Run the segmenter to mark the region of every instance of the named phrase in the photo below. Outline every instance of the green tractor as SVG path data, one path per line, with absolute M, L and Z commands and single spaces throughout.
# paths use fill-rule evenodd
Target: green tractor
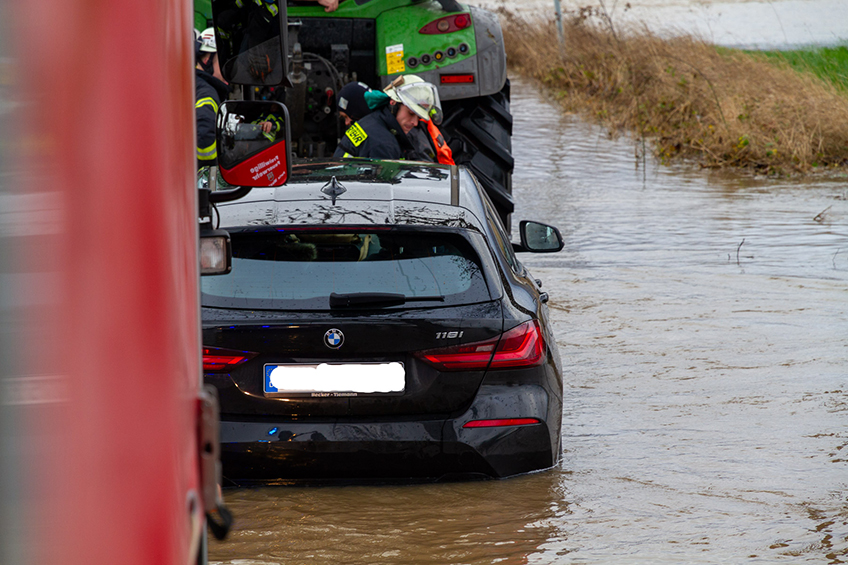
M 514 164 L 511 149 L 512 118 L 509 107 L 509 85 L 502 31 L 497 16 L 490 11 L 457 3 L 453 0 L 341 0 L 336 12 L 328 13 L 315 1 L 288 1 L 288 40 L 292 87 L 251 87 L 245 98 L 284 101 L 289 110 L 292 150 L 296 158 L 325 158 L 331 155 L 344 131 L 336 111 L 336 93 L 349 81 L 361 81 L 376 89 L 386 87 L 397 75 L 414 73 L 438 87 L 444 114 L 440 128 L 447 139 L 456 163 L 467 166 L 486 189 L 506 225 L 514 207 L 511 186 L 511 176 Z M 199 30 L 212 25 L 211 0 L 195 0 L 195 25 Z

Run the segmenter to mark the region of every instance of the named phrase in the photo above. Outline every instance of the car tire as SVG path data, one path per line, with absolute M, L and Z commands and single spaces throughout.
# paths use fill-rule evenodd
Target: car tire
M 510 228 L 509 218 L 514 209 L 514 202 L 512 194 L 512 173 L 514 166 L 511 145 L 513 120 L 510 110 L 510 83 L 507 79 L 502 89 L 493 95 L 442 102 L 444 118 L 440 128 L 447 138 L 455 163 L 465 165 L 473 172 L 492 200 L 506 228 Z

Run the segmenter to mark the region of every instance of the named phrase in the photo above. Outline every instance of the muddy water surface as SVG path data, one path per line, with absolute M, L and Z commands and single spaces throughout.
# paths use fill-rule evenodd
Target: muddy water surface
M 568 243 L 565 252 L 552 259 L 526 261 L 550 288 L 566 365 L 572 370 L 565 419 L 566 448 L 563 485 L 571 500 L 565 548 L 576 545 L 568 560 L 606 562 L 614 556 L 632 556 L 632 562 L 739 562 L 747 559 L 834 562 L 848 550 L 848 447 L 848 373 L 845 362 L 848 324 L 847 183 L 840 179 L 800 183 L 720 177 L 686 169 L 671 170 L 637 162 L 633 143 L 623 139 L 611 143 L 600 131 L 565 117 L 524 133 L 534 137 L 521 147 L 553 146 L 557 156 L 544 168 L 524 166 L 516 190 L 521 207 L 516 216 L 543 217 L 562 225 Z M 514 98 L 523 122 L 540 122 L 550 110 L 532 91 L 519 87 Z M 535 149 L 521 157 L 531 163 Z
M 562 115 L 529 84 L 514 82 L 517 219 L 532 218 L 560 225 L 568 244 L 559 255 L 526 257 L 526 264 L 545 284 L 567 372 L 563 428 L 564 460 L 558 468 L 538 474 L 491 482 L 406 486 L 244 489 L 226 491 L 226 499 L 238 520 L 228 541 L 211 544 L 210 561 L 246 565 L 296 563 L 742 563 L 840 563 L 848 560 L 848 214 L 848 181 L 841 179 L 795 182 L 720 176 L 685 167 L 671 169 L 637 158 L 638 148 L 628 139 L 611 140 L 598 129 Z

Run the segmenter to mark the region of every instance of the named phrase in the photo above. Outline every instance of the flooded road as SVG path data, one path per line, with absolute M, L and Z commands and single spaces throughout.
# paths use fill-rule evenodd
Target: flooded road
M 547 472 L 500 481 L 408 486 L 235 489 L 224 494 L 238 521 L 226 543 L 211 542 L 210 562 L 245 565 L 303 563 L 742 563 L 839 563 L 848 561 L 848 369 L 848 183 L 845 178 L 799 182 L 715 175 L 685 166 L 670 168 L 637 158 L 635 142 L 624 138 L 612 141 L 599 129 L 562 114 L 528 83 L 513 82 L 516 219 L 535 219 L 560 225 L 566 240 L 566 250 L 554 256 L 528 256 L 526 264 L 548 292 L 566 372 L 562 465 Z

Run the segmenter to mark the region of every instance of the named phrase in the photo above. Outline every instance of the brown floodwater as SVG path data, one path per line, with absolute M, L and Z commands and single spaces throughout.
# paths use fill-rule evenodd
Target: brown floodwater
M 225 497 L 237 520 L 226 542 L 211 542 L 209 562 L 241 565 L 367 563 L 513 564 L 578 563 L 840 563 L 848 561 L 848 185 L 845 176 L 811 180 L 764 179 L 700 171 L 694 165 L 664 166 L 640 157 L 639 145 L 627 138 L 611 139 L 601 130 L 562 113 L 529 83 L 513 82 L 516 219 L 534 219 L 559 225 L 567 243 L 560 254 L 527 256 L 526 265 L 545 285 L 566 371 L 562 464 L 550 471 L 498 481 L 400 486 L 285 487 L 226 490 Z

